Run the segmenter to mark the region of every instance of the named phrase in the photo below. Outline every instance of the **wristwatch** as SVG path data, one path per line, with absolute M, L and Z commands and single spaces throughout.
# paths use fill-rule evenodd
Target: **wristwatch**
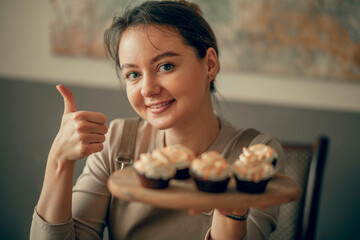
M 244 213 L 246 214 L 242 216 L 234 215 L 230 214 L 226 215 L 225 216 L 234 220 L 241 221 L 245 221 L 250 213 L 250 209 L 248 209 L 246 213 Z

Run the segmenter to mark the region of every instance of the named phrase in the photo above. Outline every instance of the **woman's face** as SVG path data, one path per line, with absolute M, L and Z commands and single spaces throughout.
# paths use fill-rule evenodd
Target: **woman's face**
M 208 55 L 203 59 L 198 58 L 194 48 L 184 44 L 180 35 L 175 31 L 163 26 L 138 26 L 128 28 L 123 34 L 120 40 L 119 49 L 119 58 L 122 75 L 126 80 L 126 89 L 128 98 L 132 106 L 140 116 L 148 121 L 155 127 L 161 129 L 165 129 L 175 127 L 180 127 L 190 123 L 201 114 L 212 110 L 211 106 L 209 84 L 210 84 L 209 73 Z

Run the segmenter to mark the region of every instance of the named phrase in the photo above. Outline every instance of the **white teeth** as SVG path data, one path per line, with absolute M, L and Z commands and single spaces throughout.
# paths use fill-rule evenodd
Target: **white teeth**
M 159 108 L 166 105 L 170 104 L 171 101 L 164 103 L 150 106 L 150 108 L 154 109 Z

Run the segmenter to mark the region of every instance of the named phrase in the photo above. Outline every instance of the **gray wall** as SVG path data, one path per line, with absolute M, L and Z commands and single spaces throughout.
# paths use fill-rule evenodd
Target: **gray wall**
M 325 175 L 320 204 L 317 239 L 360 239 L 360 233 L 357 228 L 360 224 L 360 208 L 358 204 L 360 200 L 360 149 L 359 145 L 360 133 L 360 114 L 302 109 L 230 102 L 222 105 L 222 115 L 237 127 L 253 127 L 276 136 L 282 141 L 295 141 L 306 142 L 313 141 L 318 135 L 325 134 L 330 137 L 331 143 L 328 161 L 325 171 Z M 63 109 L 63 102 L 54 85 L 0 78 L 0 107 L 1 113 L 0 124 L 2 131 L 0 142 L 1 173 L 0 178 L 0 239 L 28 239 L 32 213 L 41 189 L 47 154 L 58 129 Z M 120 117 L 131 117 L 136 115 L 126 99 L 125 95 L 116 89 L 112 91 L 69 86 L 74 93 L 78 109 L 103 112 L 108 118 L 108 122 L 112 119 Z M 76 175 L 80 173 L 84 161 L 80 161 L 76 170 Z

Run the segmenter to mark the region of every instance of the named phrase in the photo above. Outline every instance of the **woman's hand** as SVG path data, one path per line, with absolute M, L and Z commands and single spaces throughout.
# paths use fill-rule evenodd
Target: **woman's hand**
M 58 133 L 52 145 L 48 158 L 45 174 L 43 187 L 40 196 L 36 209 L 37 213 L 47 222 L 57 224 L 64 223 L 72 217 L 71 209 L 72 201 L 72 190 L 74 173 L 75 161 L 91 154 L 102 150 L 105 139 L 105 135 L 108 129 L 105 124 L 106 118 L 103 114 L 83 111 L 77 111 L 74 98 L 72 92 L 64 86 L 58 84 L 57 88 L 63 97 L 65 105 L 60 128 Z
M 63 97 L 64 101 L 64 113 L 62 119 L 60 128 L 51 148 L 49 156 L 49 159 L 54 159 L 58 162 L 65 161 L 74 161 L 90 155 L 90 154 L 101 151 L 103 148 L 103 143 L 105 140 L 105 135 L 108 130 L 107 126 L 105 125 L 106 119 L 105 115 L 100 113 L 84 111 L 77 111 L 73 94 L 69 89 L 62 85 L 58 85 L 57 88 Z

